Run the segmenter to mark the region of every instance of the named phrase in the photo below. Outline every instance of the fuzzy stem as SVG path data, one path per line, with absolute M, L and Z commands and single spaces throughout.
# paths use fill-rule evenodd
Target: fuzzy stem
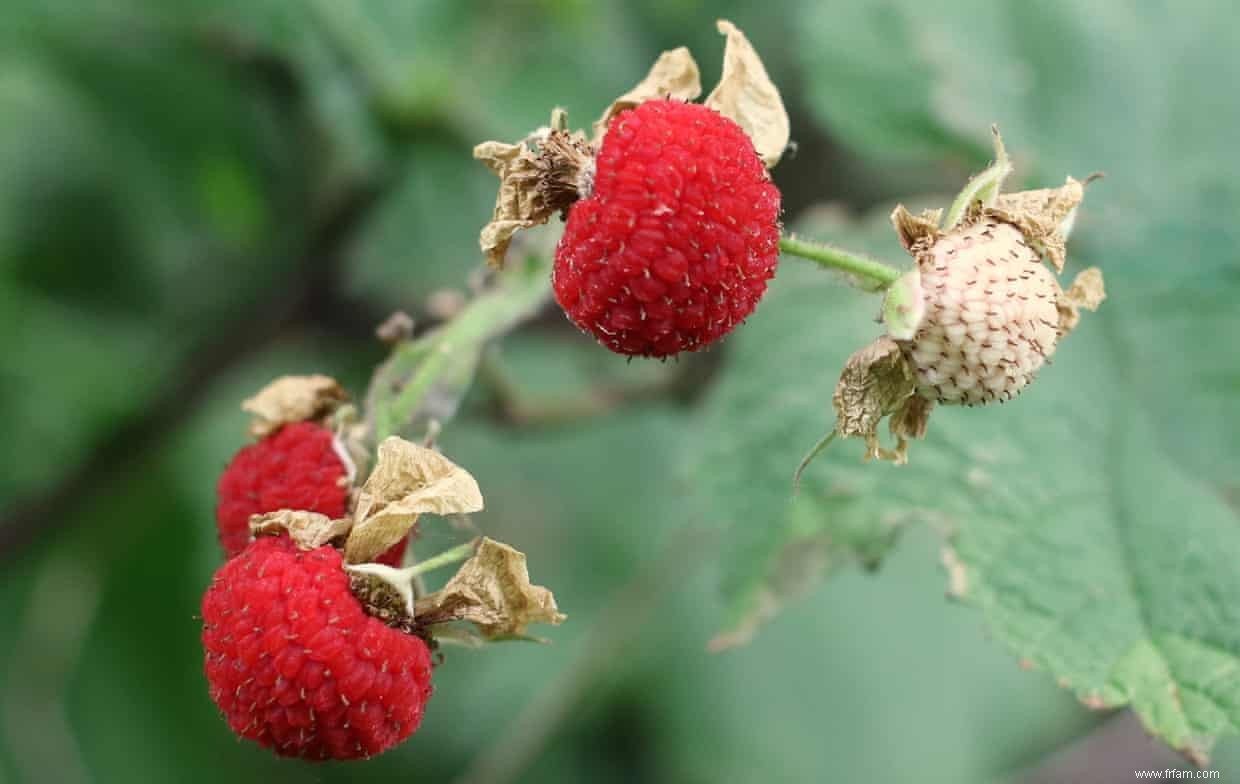
M 465 560 L 473 555 L 476 549 L 476 539 L 449 549 L 429 558 L 419 562 L 408 568 L 405 572 L 412 577 L 417 576 L 438 568 Z
M 856 277 L 864 289 L 875 292 L 885 290 L 901 276 L 902 271 L 881 262 L 831 246 L 804 241 L 791 236 L 785 236 L 780 239 L 780 248 L 784 253 L 813 261 L 826 268 L 838 270 Z
M 485 343 L 509 330 L 524 319 L 533 315 L 550 296 L 550 258 L 540 255 L 521 259 L 513 258 L 494 287 L 476 297 L 455 317 L 419 338 L 399 344 L 389 360 L 376 371 L 368 401 L 370 433 L 374 444 L 406 430 L 426 407 L 437 389 L 454 389 L 462 395 L 470 385 Z

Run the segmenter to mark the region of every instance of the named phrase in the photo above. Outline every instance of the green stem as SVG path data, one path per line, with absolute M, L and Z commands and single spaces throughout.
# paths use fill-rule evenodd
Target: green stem
M 419 562 L 408 568 L 407 573 L 412 577 L 420 575 L 441 567 L 465 560 L 474 554 L 477 542 L 472 540 L 465 543 L 449 549 L 427 559 Z
M 436 397 L 440 398 L 463 395 L 471 383 L 485 344 L 534 314 L 550 296 L 550 257 L 536 256 L 525 259 L 513 258 L 494 287 L 474 299 L 452 319 L 424 336 L 397 346 L 389 360 L 376 371 L 368 401 L 372 437 L 375 444 L 408 428 Z
M 791 236 L 785 236 L 780 239 L 780 248 L 784 253 L 813 261 L 826 268 L 842 271 L 851 275 L 858 279 L 864 289 L 870 291 L 881 291 L 886 289 L 903 274 L 900 270 L 878 261 L 831 246 L 804 241 Z

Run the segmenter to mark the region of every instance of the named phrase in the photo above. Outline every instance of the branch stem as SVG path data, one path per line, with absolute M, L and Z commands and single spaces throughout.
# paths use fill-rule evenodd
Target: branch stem
M 783 253 L 812 261 L 825 268 L 841 271 L 851 275 L 856 278 L 864 289 L 875 292 L 885 290 L 901 276 L 901 271 L 879 261 L 857 254 L 827 245 L 800 240 L 792 236 L 785 236 L 780 239 L 780 248 Z
M 485 342 L 508 331 L 524 319 L 533 315 L 550 296 L 550 256 L 538 255 L 521 260 L 513 258 L 493 287 L 475 297 L 456 316 L 419 338 L 399 344 L 386 362 L 377 369 L 368 395 L 369 423 L 374 445 L 381 443 L 387 436 L 405 433 L 434 400 L 437 389 L 443 398 L 453 389 L 460 395 L 471 385 Z

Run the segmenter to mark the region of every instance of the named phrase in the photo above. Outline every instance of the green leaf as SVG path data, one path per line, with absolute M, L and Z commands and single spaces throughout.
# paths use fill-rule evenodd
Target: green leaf
M 217 335 L 287 276 L 296 261 L 289 246 L 299 241 L 304 204 L 289 197 L 299 171 L 297 145 L 273 138 L 284 126 L 262 124 L 264 104 L 227 74 L 167 40 L 134 32 L 132 40 L 106 33 L 92 12 L 77 15 L 15 11 L 25 37 L 4 55 L 0 89 L 0 169 L 6 184 L 0 207 L 0 403 L 11 423 L 0 456 L 11 468 L 0 481 L 0 496 L 15 499 L 37 490 L 138 419 L 168 389 L 191 352 L 217 342 Z
M 852 559 L 873 566 L 910 522 L 925 522 L 944 536 L 953 593 L 982 610 L 992 634 L 1093 707 L 1131 705 L 1151 731 L 1198 760 L 1218 737 L 1240 726 L 1240 519 L 1207 480 L 1185 469 L 1165 447 L 1134 380 L 1151 376 L 1143 367 L 1162 358 L 1123 350 L 1133 302 L 1176 288 L 1166 270 L 1156 279 L 1122 267 L 1106 274 L 1122 281 L 1098 314 L 1088 314 L 1021 398 L 1004 408 L 936 408 L 926 441 L 912 443 L 909 466 L 861 465 L 858 441 L 837 442 L 804 474 L 800 496 L 791 500 L 791 473 L 815 435 L 831 428 L 830 393 L 848 353 L 875 338 L 874 303 L 836 285 L 818 271 L 785 263 L 766 302 L 730 342 L 731 360 L 702 415 L 693 482 L 708 518 L 729 521 L 728 589 L 732 611 L 729 633 L 744 635 L 805 587 L 806 576 L 817 577 Z M 1213 351 L 1209 320 L 1183 321 L 1173 308 L 1167 316 L 1181 340 L 1176 361 L 1201 376 L 1235 364 Z M 877 216 L 864 233 L 839 226 L 806 230 L 892 258 L 898 250 L 894 234 Z M 1165 314 L 1156 310 L 1139 312 L 1154 333 Z

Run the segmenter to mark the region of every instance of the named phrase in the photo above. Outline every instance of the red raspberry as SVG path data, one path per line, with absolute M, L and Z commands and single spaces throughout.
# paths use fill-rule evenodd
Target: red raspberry
M 225 470 L 218 483 L 217 525 L 220 541 L 229 559 L 241 552 L 251 540 L 249 521 L 251 516 L 286 509 L 317 512 L 337 519 L 347 514 L 348 488 L 345 483 L 346 467 L 334 448 L 332 430 L 309 421 L 288 424 L 272 435 L 239 451 Z M 375 560 L 381 563 L 399 567 L 407 542 L 403 540 Z
M 340 553 L 329 546 L 302 552 L 288 537 L 260 537 L 217 571 L 202 603 L 204 666 L 211 696 L 235 732 L 281 754 L 318 760 L 366 758 L 387 750 L 411 735 L 418 727 L 431 692 L 431 654 L 424 640 L 390 627 L 368 614 L 351 591 Z
M 662 357 L 705 347 L 733 329 L 754 310 L 776 268 L 778 258 L 780 197 L 750 139 L 734 121 L 705 106 L 669 100 L 650 100 L 618 116 L 609 126 L 597 158 L 592 193 L 573 205 L 556 254 L 553 281 L 557 299 L 572 321 L 618 354 Z
M 343 517 L 346 513 L 348 489 L 343 482 L 347 469 L 333 447 L 333 431 L 312 422 L 299 422 L 286 425 L 270 436 L 239 451 L 225 470 L 218 483 L 217 522 L 221 544 L 229 558 L 241 552 L 250 541 L 250 516 L 286 509 L 318 512 L 333 518 Z

